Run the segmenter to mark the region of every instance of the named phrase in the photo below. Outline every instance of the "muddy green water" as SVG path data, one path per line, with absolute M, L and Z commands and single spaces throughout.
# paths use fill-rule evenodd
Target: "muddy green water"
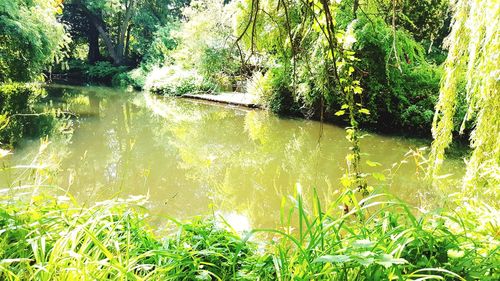
M 325 204 L 341 191 L 340 179 L 346 166 L 345 159 L 349 147 L 343 128 L 327 124 L 323 125 L 320 142 L 321 123 L 314 121 L 278 118 L 264 111 L 239 108 L 178 98 L 163 98 L 140 93 L 128 93 L 108 88 L 56 86 L 47 87 L 50 95 L 45 101 L 49 106 L 71 111 L 80 116 L 75 122 L 71 141 L 53 140 L 48 149 L 51 153 L 47 157 L 59 164 L 50 183 L 70 192 L 84 205 L 113 198 L 144 195 L 149 198 L 147 206 L 151 214 L 179 218 L 218 213 L 243 225 L 255 227 L 272 226 L 278 223 L 282 198 L 294 194 L 299 184 L 304 195 L 309 195 L 315 187 Z M 409 150 L 429 145 L 424 141 L 370 134 L 362 140 L 364 171 L 384 173 L 387 181 L 369 180 L 376 190 L 388 191 L 413 204 L 421 206 L 440 200 L 437 191 L 428 188 L 419 177 L 414 158 L 406 155 Z M 7 161 L 18 163 L 29 163 L 40 147 L 40 141 L 28 142 Z M 448 160 L 445 169 L 459 177 L 462 170 L 461 160 Z M 3 173 L 2 185 L 16 186 L 16 175 Z M 374 167 L 366 165 L 366 160 L 379 162 L 382 166 Z M 406 159 L 407 163 L 397 164 Z

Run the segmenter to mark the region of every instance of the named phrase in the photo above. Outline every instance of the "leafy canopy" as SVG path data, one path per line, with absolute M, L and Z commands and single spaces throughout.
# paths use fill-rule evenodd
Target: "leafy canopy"
M 52 62 L 62 57 L 61 47 L 66 44 L 69 40 L 65 33 L 64 26 L 58 21 L 57 17 L 61 12 L 62 0 L 0 0 L 0 82 L 19 81 L 29 81 L 38 78 L 44 69 Z

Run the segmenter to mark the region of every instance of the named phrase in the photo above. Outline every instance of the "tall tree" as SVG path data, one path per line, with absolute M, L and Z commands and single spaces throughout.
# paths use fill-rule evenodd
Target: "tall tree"
M 158 27 L 167 24 L 168 20 L 174 18 L 179 18 L 181 14 L 180 9 L 189 2 L 185 0 L 118 0 L 114 1 L 98 0 L 74 0 L 68 4 L 76 6 L 86 17 L 89 24 L 88 32 L 89 46 L 89 52 L 97 52 L 99 49 L 93 48 L 95 44 L 100 38 L 103 42 L 109 56 L 115 65 L 121 65 L 126 64 L 131 52 L 132 38 L 139 40 L 150 42 L 154 39 L 153 35 Z M 89 58 L 96 58 L 89 53 Z M 135 38 L 132 34 L 138 35 Z M 99 38 L 95 38 L 97 33 Z M 141 46 L 148 45 L 146 43 Z
M 100 60 L 101 58 L 100 50 L 99 45 L 99 34 L 95 26 L 91 24 L 86 14 L 82 10 L 79 6 L 71 3 L 66 3 L 64 6 L 64 12 L 62 17 L 62 21 L 66 24 L 68 31 L 73 40 L 72 45 L 76 45 L 84 41 L 88 46 L 88 53 L 87 58 L 89 63 L 92 64 Z
M 130 0 L 108 1 L 101 0 L 97 1 L 83 0 L 74 0 L 74 4 L 78 6 L 87 16 L 88 19 L 91 24 L 99 34 L 105 45 L 109 55 L 113 61 L 114 64 L 121 65 L 125 63 L 125 41 L 127 37 L 127 32 L 131 23 L 131 20 L 136 10 L 138 0 Z

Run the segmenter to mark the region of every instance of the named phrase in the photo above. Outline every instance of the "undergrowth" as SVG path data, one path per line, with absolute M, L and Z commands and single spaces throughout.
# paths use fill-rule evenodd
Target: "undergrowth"
M 32 194 L 28 201 L 4 197 L 0 206 L 0 279 L 5 280 L 397 280 L 498 280 L 500 263 L 498 249 L 498 213 L 486 205 L 463 205 L 456 213 L 436 212 L 415 215 L 416 211 L 404 203 L 385 195 L 376 195 L 363 200 L 347 214 L 337 211 L 337 201 L 328 209 L 322 210 L 318 200 L 306 206 L 300 194 L 290 200 L 294 206 L 288 210 L 283 209 L 283 223 L 288 226 L 274 229 L 258 229 L 239 234 L 221 219 L 213 217 L 199 218 L 183 223 L 172 220 L 165 222 L 168 227 L 149 224 L 141 202 L 120 200 L 105 201 L 89 208 L 80 207 L 69 197 L 50 197 Z

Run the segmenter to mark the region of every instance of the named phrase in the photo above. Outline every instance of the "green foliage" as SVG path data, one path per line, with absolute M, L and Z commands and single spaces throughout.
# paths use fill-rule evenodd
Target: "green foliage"
M 62 54 L 59 49 L 68 42 L 63 25 L 57 21 L 57 17 L 60 11 L 61 0 L 35 0 L 31 1 L 17 0 L 0 0 L 0 83 L 16 81 L 19 82 L 28 82 L 34 79 L 39 79 L 41 74 L 52 62 L 61 58 Z
M 178 232 L 161 239 L 156 236 L 139 211 L 140 206 L 132 202 L 124 204 L 117 201 L 109 201 L 92 208 L 82 208 L 74 205 L 70 198 L 64 197 L 53 198 L 41 196 L 32 196 L 30 205 L 14 200 L 2 202 L 0 212 L 0 227 L 2 231 L 0 238 L 0 276 L 2 280 L 124 280 L 137 280 L 143 278 L 149 280 L 211 280 L 215 278 L 221 280 L 233 279 L 243 268 L 250 254 L 255 255 L 255 247 L 238 236 L 209 220 L 205 221 L 197 220 L 184 224 L 179 223 Z
M 271 112 L 280 115 L 295 115 L 299 114 L 299 105 L 296 101 L 291 88 L 291 75 L 290 70 L 283 67 L 277 67 L 269 70 L 268 76 L 269 82 L 271 86 L 271 95 L 264 102 Z
M 149 45 L 145 47 L 146 51 L 144 55 L 143 59 L 141 63 L 144 65 L 160 65 L 168 63 L 172 60 L 170 52 L 177 47 L 177 42 L 172 36 L 173 30 L 178 30 L 178 24 L 168 24 L 170 25 L 160 27 L 155 32 L 154 36 L 154 40 Z
M 292 232 L 286 230 L 257 230 L 275 235 L 275 242 L 271 247 L 275 262 L 277 277 L 282 280 L 308 280 L 312 279 L 329 280 L 415 280 L 419 278 L 453 280 L 495 280 L 500 276 L 497 268 L 500 262 L 499 242 L 489 235 L 494 234 L 498 221 L 492 217 L 496 212 L 488 206 L 465 201 L 460 203 L 464 206 L 451 213 L 446 212 L 426 213 L 416 216 L 416 211 L 403 203 L 382 195 L 376 195 L 359 201 L 353 209 L 341 215 L 334 208 L 344 200 L 343 196 L 352 197 L 345 193 L 330 208 L 323 210 L 317 200 L 311 204 L 313 209 L 308 209 L 300 194 L 293 201 L 293 209 L 289 211 L 283 210 L 283 214 L 289 214 L 285 219 L 285 224 L 297 219 L 299 227 Z
M 386 23 L 391 24 L 393 19 L 393 9 L 394 7 L 395 23 L 396 25 L 403 28 L 412 34 L 413 37 L 419 42 L 427 41 L 426 42 L 436 41 L 439 46 L 448 32 L 450 14 L 449 13 L 450 0 L 424 0 L 420 1 L 402 0 L 383 0 L 374 2 L 361 0 L 362 5 L 366 3 L 368 7 L 362 7 L 365 9 L 367 8 L 371 11 L 376 11 L 384 19 Z M 362 11 L 358 11 L 358 15 L 362 15 Z M 353 2 L 353 0 L 347 2 Z
M 127 68 L 126 66 L 115 66 L 109 62 L 98 62 L 93 65 L 84 65 L 84 74 L 88 81 L 95 82 L 102 82 L 110 84 L 114 77 L 122 73 L 126 72 Z
M 139 67 L 139 68 L 132 70 L 128 72 L 123 72 L 116 74 L 113 78 L 112 84 L 116 86 L 123 87 L 131 86 L 133 89 L 140 90 L 144 88 L 146 81 L 147 73 L 148 75 L 147 70 L 143 67 Z
M 181 23 L 179 31 L 175 32 L 174 37 L 179 44 L 177 48 L 172 54 L 176 64 L 188 70 L 195 69 L 208 81 L 217 84 L 221 88 L 228 88 L 227 81 L 232 81 L 233 77 L 237 75 L 240 68 L 240 62 L 234 44 L 233 25 L 234 3 L 224 4 L 223 0 L 201 0 L 199 1 L 192 1 L 190 6 L 184 10 L 183 14 L 186 20 Z
M 172 30 L 178 29 L 178 23 L 182 14 L 182 10 L 189 2 L 185 0 L 154 0 L 152 1 L 139 1 L 137 10 L 131 21 L 131 36 L 130 47 L 131 55 L 137 57 L 143 63 L 150 63 L 157 64 L 164 61 L 167 51 L 174 49 L 177 43 L 171 36 Z
M 354 67 L 353 79 L 361 82 L 360 86 L 365 90 L 363 96 L 355 97 L 355 103 L 361 103 L 370 113 L 357 115 L 357 120 L 362 126 L 389 132 L 408 132 L 421 135 L 429 135 L 435 103 L 437 99 L 442 69 L 434 63 L 442 62 L 443 51 L 431 45 L 429 55 L 423 45 L 446 33 L 445 23 L 449 1 L 335 1 L 327 9 L 320 0 L 312 6 L 297 1 L 257 1 L 249 0 L 237 4 L 238 12 L 235 16 L 237 23 L 235 29 L 243 47 L 243 55 L 248 63 L 257 62 L 256 67 L 271 71 L 275 67 L 287 68 L 290 81 L 271 91 L 286 93 L 283 89 L 287 86 L 295 100 L 300 103 L 301 111 L 308 117 L 314 116 L 319 118 L 323 107 L 329 108 L 326 116 L 333 120 L 345 121 L 345 117 L 334 117 L 335 113 L 346 103 L 343 91 L 342 73 L 348 73 L 346 63 Z M 316 15 L 329 12 L 334 19 L 330 25 L 325 18 Z M 392 10 L 395 4 L 395 27 L 392 27 Z M 355 2 L 359 3 L 355 16 L 353 12 Z M 352 49 L 353 54 L 349 54 L 346 49 Z M 282 98 L 273 99 L 278 103 Z
M 214 78 L 218 76 L 228 76 L 235 75 L 239 69 L 239 63 L 234 59 L 234 55 L 231 51 L 226 48 L 217 49 L 209 47 L 204 50 L 201 58 L 200 67 L 200 72 L 206 77 L 210 78 Z
M 500 35 L 497 26 L 500 21 L 500 6 L 489 1 L 475 0 L 477 1 L 455 1 L 454 6 L 454 20 L 448 43 L 450 48 L 447 59 L 444 65 L 445 73 L 442 79 L 442 84 L 433 122 L 432 132 L 435 139 L 433 143 L 430 161 L 429 175 L 433 178 L 439 173 L 439 169 L 444 159 L 445 150 L 452 141 L 454 127 L 453 123 L 460 111 L 457 107 L 462 99 L 459 86 L 463 78 L 466 82 L 466 100 L 467 108 L 461 130 L 465 129 L 466 122 L 474 120 L 474 129 L 471 135 L 471 146 L 473 150 L 471 157 L 467 164 L 467 172 L 463 183 L 470 193 L 486 193 L 498 200 L 498 187 L 500 183 L 500 122 L 499 112 L 500 108 L 498 72 L 500 74 L 500 66 L 497 61 L 500 56 Z
M 369 20 L 361 17 L 356 25 L 356 34 L 357 42 L 353 47 L 359 55 L 357 66 L 362 71 L 361 83 L 368 94 L 363 102 L 372 114 L 368 117 L 360 120 L 387 131 L 399 130 L 427 135 L 432 123 L 434 105 L 437 99 L 442 71 L 439 67 L 428 62 L 425 56 L 425 50 L 408 33 L 401 31 L 396 32 L 397 49 L 395 58 L 393 46 L 392 28 L 380 20 Z
M 0 143 L 12 146 L 17 145 L 23 138 L 32 138 L 47 135 L 51 132 L 56 121 L 54 113 L 50 112 L 45 112 L 39 113 L 36 109 L 36 103 L 44 95 L 44 91 L 36 85 L 14 84 L 0 84 L 0 116 L 6 116 L 7 120 L 5 125 L 0 127 L 4 127 L 0 132 Z
M 407 0 L 402 4 L 400 20 L 404 28 L 410 32 L 416 40 L 420 41 L 425 40 L 433 41 L 437 39 L 442 41 L 447 34 L 446 21 L 449 17 L 449 0 L 438 0 L 416 1 Z
M 169 66 L 171 67 L 155 68 L 147 75 L 144 89 L 157 94 L 175 96 L 180 96 L 186 94 L 191 94 L 211 92 L 215 91 L 217 86 L 204 79 L 204 78 L 195 71 L 186 70 L 176 66 Z
M 161 239 L 153 231 L 141 211 L 143 200 L 127 201 L 119 200 L 107 201 L 90 208 L 77 207 L 72 199 L 64 196 L 55 198 L 33 195 L 29 200 L 12 198 L 2 201 L 0 207 L 0 261 L 0 277 L 4 280 L 103 280 L 134 280 L 143 278 L 149 280 L 308 280 L 413 280 L 420 278 L 452 280 L 499 280 L 499 241 L 490 236 L 497 222 L 489 206 L 464 204 L 451 216 L 447 212 L 429 213 L 416 217 L 413 210 L 403 203 L 379 195 L 360 201 L 358 207 L 346 214 L 337 214 L 336 208 L 323 210 L 318 203 L 313 203 L 314 209 L 308 210 L 300 194 L 292 200 L 293 206 L 283 223 L 299 222 L 295 231 L 291 227 L 254 230 L 242 237 L 223 223 L 210 218 L 168 225 L 170 231 Z M 264 233 L 260 249 L 248 238 Z

